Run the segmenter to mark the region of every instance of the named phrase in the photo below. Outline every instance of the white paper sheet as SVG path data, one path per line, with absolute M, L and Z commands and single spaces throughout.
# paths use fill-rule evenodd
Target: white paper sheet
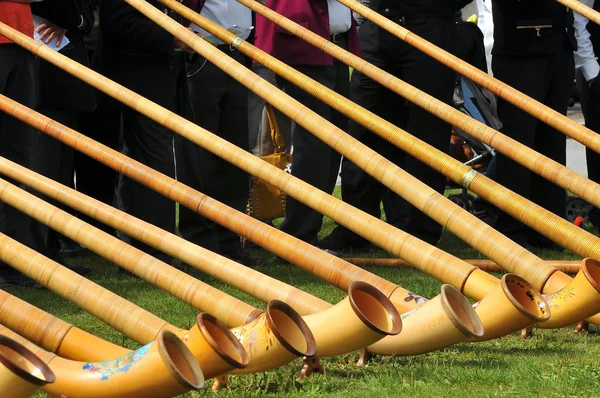
M 61 50 L 70 43 L 70 42 L 66 36 L 64 36 L 59 47 L 57 44 L 58 38 L 53 39 L 50 43 L 46 44 L 45 41 L 40 40 L 40 36 L 37 32 L 37 28 L 41 25 L 50 21 L 42 17 L 33 14 L 34 30 L 34 39 L 38 42 L 46 45 L 56 51 L 60 51 Z

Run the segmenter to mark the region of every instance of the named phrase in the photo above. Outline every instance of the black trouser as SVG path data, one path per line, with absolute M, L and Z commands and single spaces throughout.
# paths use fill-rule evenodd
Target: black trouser
M 113 205 L 117 180 L 117 172 L 111 168 L 79 152 L 75 152 L 74 159 L 74 165 L 76 172 L 77 190 L 82 193 L 109 205 Z M 121 112 L 119 107 L 113 99 L 98 91 L 96 92 L 97 106 L 92 113 L 86 114 L 81 124 L 81 132 L 90 138 L 118 151 L 121 133 Z M 109 233 L 113 233 L 114 229 L 107 226 L 86 215 L 79 215 L 83 220 Z
M 291 174 L 327 193 L 332 193 L 335 186 L 340 164 L 341 155 L 303 127 L 294 122 L 292 130 L 293 154 Z M 323 216 L 313 209 L 288 196 L 287 200 L 285 218 L 281 226 L 281 230 L 295 237 L 312 244 L 317 244 L 317 237 L 322 225 Z M 334 59 L 334 66 L 319 66 L 295 65 L 294 68 L 305 75 L 344 96 L 349 97 L 349 70 L 346 65 Z M 348 118 L 337 111 L 296 86 L 278 77 L 278 84 L 289 95 L 342 130 L 347 131 Z M 342 38 L 338 45 L 347 48 L 346 39 Z
M 73 175 L 73 162 L 74 150 L 70 147 L 66 145 L 46 134 L 41 133 L 38 146 L 39 149 L 34 156 L 34 171 L 68 187 L 73 188 L 74 184 Z M 62 235 L 54 230 L 39 222 L 33 220 L 33 226 L 40 231 L 34 234 L 35 246 L 34 248 L 48 257 L 58 262 L 63 263 L 63 259 L 60 253 L 60 244 L 58 240 Z M 81 111 L 62 109 L 40 109 L 39 112 L 53 120 L 75 130 L 79 129 Z M 42 194 L 34 193 L 42 199 L 67 212 L 72 212 L 69 207 L 51 199 Z
M 130 108 L 123 108 L 123 118 L 124 154 L 165 175 L 174 178 L 175 174 L 173 147 L 173 132 Z M 175 233 L 175 203 L 161 194 L 135 181 L 124 175 L 120 175 L 118 186 L 118 197 L 119 207 L 128 214 L 141 219 L 171 233 Z M 158 250 L 120 233 L 124 241 L 154 256 L 167 263 L 171 263 L 171 257 Z M 160 105 L 171 110 L 176 111 L 176 97 L 170 104 L 162 103 Z
M 34 58 L 30 53 L 14 44 L 0 44 L 0 93 L 14 100 L 27 107 L 34 108 L 36 99 L 36 76 L 34 64 Z M 31 127 L 4 113 L 0 112 L 0 155 L 25 167 L 31 168 L 34 149 L 37 145 L 38 133 Z M 0 216 L 4 221 L 0 231 L 12 238 L 32 248 L 31 219 L 26 215 L 10 206 L 0 203 Z M 13 180 L 3 178 L 14 184 Z
M 580 97 L 580 101 L 585 119 L 586 127 L 600 134 L 600 79 L 596 78 L 590 88 L 581 71 L 577 72 L 577 84 Z M 600 154 L 586 147 L 586 157 L 588 178 L 595 182 L 600 183 Z
M 367 20 L 359 32 L 363 58 L 371 63 L 444 102 L 450 105 L 452 98 L 455 75 L 453 71 Z M 351 99 L 358 104 L 396 125 L 406 124 L 409 133 L 444 152 L 448 150 L 451 126 L 414 104 L 408 104 L 408 118 L 403 120 L 404 99 L 362 74 L 355 71 L 352 76 Z M 392 144 L 369 131 L 358 123 L 351 121 L 349 130 L 350 134 L 440 193 L 444 191 L 445 179 L 442 175 L 415 159 L 407 155 Z M 342 196 L 344 201 L 376 217 L 380 217 L 380 204 L 385 187 L 372 177 L 345 158 L 342 162 Z M 407 26 L 412 32 L 449 51 L 453 51 L 456 44 L 456 27 L 452 18 L 427 18 L 422 23 Z M 438 241 L 441 233 L 441 226 L 409 204 L 407 211 L 408 221 L 406 225 L 395 225 L 404 229 L 409 233 L 434 244 Z M 391 204 L 400 207 L 404 206 L 401 198 L 390 192 L 389 200 Z M 403 223 L 402 217 L 396 217 L 395 223 Z
M 229 142 L 248 151 L 248 89 L 213 64 L 200 58 L 190 66 L 188 79 L 191 98 L 197 124 Z M 176 136 L 177 173 L 179 181 L 210 196 L 219 201 L 241 212 L 245 212 L 249 193 L 249 177 L 244 171 L 182 137 Z M 181 206 L 179 216 L 179 231 L 184 238 L 211 250 L 226 253 L 241 250 L 239 235 L 211 221 L 193 211 Z M 230 51 L 229 46 L 218 46 L 223 52 L 242 64 L 247 60 L 244 55 L 237 51 Z
M 493 56 L 493 69 L 495 77 L 562 114 L 566 114 L 569 95 L 572 87 L 574 75 L 574 63 L 572 50 L 566 42 L 563 48 L 555 54 L 520 56 Z M 512 138 L 563 165 L 566 163 L 566 136 L 518 108 L 499 98 L 498 103 L 498 114 L 503 123 L 503 133 Z M 564 218 L 565 190 L 501 154 L 497 153 L 496 181 L 511 190 L 527 198 L 558 215 Z M 517 242 L 523 244 L 538 245 L 543 237 L 506 214 L 501 212 L 495 228 Z

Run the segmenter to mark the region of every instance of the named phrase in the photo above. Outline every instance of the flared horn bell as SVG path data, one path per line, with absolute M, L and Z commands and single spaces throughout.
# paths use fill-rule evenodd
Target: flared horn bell
M 387 337 L 367 348 L 370 353 L 381 355 L 405 356 L 423 354 L 461 342 L 471 337 L 481 337 L 484 333 L 483 327 L 479 317 L 466 298 L 456 289 L 456 288 L 446 284 L 441 287 L 441 294 L 410 311 L 402 315 L 404 327 L 403 332 L 396 336 Z
M 155 341 L 124 356 L 109 361 L 86 363 L 66 360 L 56 356 L 49 362 L 49 366 L 57 374 L 57 381 L 44 387 L 44 391 L 59 397 L 64 396 L 70 398 L 109 398 L 126 397 L 130 398 L 165 397 L 178 395 L 190 390 L 198 390 L 202 388 L 204 383 L 204 378 L 200 367 L 190 351 L 185 345 L 173 332 L 163 330 Z
M 355 281 L 350 285 L 347 297 L 331 308 L 316 314 L 305 316 L 304 319 L 314 333 L 317 347 L 317 355 L 321 357 L 338 355 L 355 351 L 363 348 L 389 335 L 397 335 L 402 329 L 402 323 L 400 315 L 388 298 L 376 288 L 369 284 L 361 281 Z
M 13 398 L 26 398 L 30 397 L 40 388 L 50 383 L 54 383 L 56 378 L 53 372 L 41 359 L 28 349 L 22 345 L 6 336 L 0 334 L 0 393 L 4 396 L 9 396 Z
M 242 369 L 247 367 L 249 363 L 249 358 L 247 352 L 233 333 L 220 321 L 211 315 L 203 313 L 197 316 L 196 323 L 190 330 L 183 333 L 182 339 L 194 356 L 198 361 L 206 379 L 208 379 L 228 372 L 232 369 Z
M 504 336 L 536 324 L 545 322 L 551 318 L 550 310 L 543 296 L 521 277 L 513 274 L 505 274 L 501 279 L 500 284 L 495 288 L 482 300 L 473 306 L 482 321 L 485 331 L 483 337 L 475 337 L 468 340 L 473 342 L 490 340 Z
M 568 326 L 590 317 L 588 321 L 600 325 L 600 303 L 600 262 L 590 258 L 582 259 L 580 270 L 573 279 L 569 277 L 561 272 L 556 272 L 549 278 L 548 282 L 544 288 L 544 292 L 553 292 L 544 296 L 552 313 L 551 318 L 546 322 L 536 325 L 541 328 L 558 328 Z
M 247 352 L 249 357 L 249 365 L 243 369 L 237 369 L 230 373 L 238 374 L 255 373 L 273 369 L 288 363 L 298 357 L 307 356 L 314 356 L 316 352 L 316 347 L 315 339 L 308 325 L 294 309 L 282 301 L 273 300 L 268 303 L 266 312 L 247 324 L 232 330 L 233 333 Z

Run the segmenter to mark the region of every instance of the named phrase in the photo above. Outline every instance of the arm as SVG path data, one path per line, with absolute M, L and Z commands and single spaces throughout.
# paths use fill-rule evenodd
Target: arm
M 590 34 L 587 29 L 587 25 L 589 21 L 587 18 L 577 13 L 574 13 L 574 22 L 575 34 L 577 41 L 578 50 L 574 53 L 575 57 L 576 68 L 581 69 L 582 72 L 586 80 L 591 84 L 600 71 L 600 66 L 594 52 L 590 38 Z M 583 4 L 593 7 L 595 0 L 578 0 Z

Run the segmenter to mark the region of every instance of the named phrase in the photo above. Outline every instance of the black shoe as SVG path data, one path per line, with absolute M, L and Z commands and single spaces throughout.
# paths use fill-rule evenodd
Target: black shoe
M 265 265 L 267 264 L 267 260 L 263 258 L 259 257 L 255 257 L 250 254 L 245 250 L 242 249 L 230 252 L 222 253 L 222 255 L 232 260 L 242 264 L 248 267 L 252 268 Z
M 10 287 L 20 287 L 38 289 L 44 289 L 44 287 L 32 279 L 22 274 L 14 272 L 14 273 L 0 275 L 0 289 L 4 289 Z
M 65 257 L 71 257 L 82 256 L 88 253 L 88 250 L 72 240 L 67 238 L 60 238 L 59 241 L 61 247 L 59 252 Z
M 338 252 L 346 250 L 359 250 L 370 249 L 371 243 L 363 238 L 343 227 L 337 226 L 331 233 L 320 241 L 319 241 L 317 246 L 331 254 L 337 255 Z
M 92 269 L 88 267 L 80 266 L 66 266 L 67 268 L 76 273 L 84 277 L 87 277 L 91 275 L 92 273 Z

